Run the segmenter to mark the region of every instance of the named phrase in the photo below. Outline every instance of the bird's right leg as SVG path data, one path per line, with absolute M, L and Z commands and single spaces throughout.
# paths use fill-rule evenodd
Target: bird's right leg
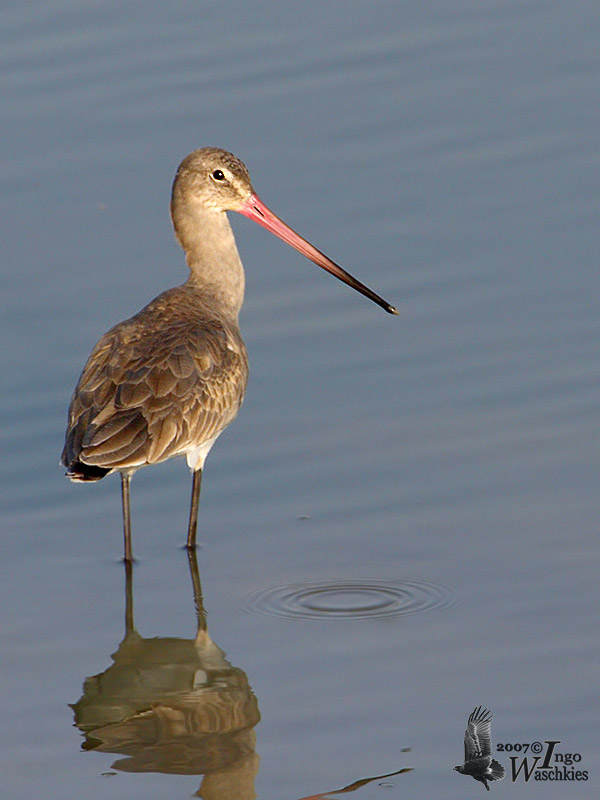
M 130 510 L 130 494 L 129 490 L 130 478 L 130 473 L 123 471 L 121 474 L 121 486 L 122 502 L 123 522 L 124 544 L 124 561 L 131 563 L 133 560 L 132 552 L 131 533 Z

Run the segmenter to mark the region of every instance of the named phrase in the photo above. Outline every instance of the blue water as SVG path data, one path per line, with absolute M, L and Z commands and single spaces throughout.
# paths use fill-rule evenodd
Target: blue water
M 595 798 L 598 793 L 598 456 L 599 357 L 598 186 L 599 72 L 597 4 L 506 0 L 421 3 L 121 3 L 6 3 L 0 13 L 3 267 L 0 271 L 1 372 L 0 519 L 2 526 L 2 797 L 92 798 L 107 797 L 303 798 L 410 767 L 411 771 L 359 786 L 352 797 L 479 797 L 484 788 L 457 773 L 467 716 L 480 703 L 493 710 L 492 737 L 495 745 L 560 739 L 559 751 L 580 754 L 587 782 L 511 781 L 509 753 L 495 753 L 510 773 L 490 790 L 518 797 Z M 399 318 L 390 317 L 239 216 L 232 221 L 247 274 L 247 296 L 241 322 L 252 374 L 241 416 L 218 441 L 207 462 L 201 503 L 198 559 L 208 627 L 197 647 L 194 602 L 184 543 L 190 480 L 183 460 L 140 471 L 132 482 L 134 628 L 126 626 L 118 480 L 85 487 L 68 484 L 58 463 L 70 394 L 89 351 L 102 332 L 187 275 L 167 217 L 170 182 L 182 156 L 203 145 L 225 146 L 246 161 L 260 197 L 291 225 L 400 309 Z M 87 730 L 71 706 L 83 697 L 93 711 Z

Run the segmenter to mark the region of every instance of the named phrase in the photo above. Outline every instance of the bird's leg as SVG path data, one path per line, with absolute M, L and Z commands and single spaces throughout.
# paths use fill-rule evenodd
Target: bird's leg
M 187 553 L 193 588 L 194 602 L 197 618 L 197 637 L 207 632 L 206 611 L 205 613 L 200 577 L 198 569 L 197 557 L 195 549 L 188 549 Z
M 198 512 L 202 475 L 202 469 L 199 468 L 193 471 L 193 479 L 191 500 L 189 521 L 187 543 L 187 549 L 194 549 L 196 546 L 196 537 Z
M 135 632 L 133 612 L 133 594 L 132 575 L 133 565 L 131 561 L 124 561 L 126 578 L 125 583 L 125 636 L 126 638 Z
M 129 491 L 130 473 L 123 471 L 121 474 L 121 488 L 122 500 L 123 522 L 124 544 L 124 560 L 131 563 L 133 560 L 131 538 L 130 509 L 130 495 Z

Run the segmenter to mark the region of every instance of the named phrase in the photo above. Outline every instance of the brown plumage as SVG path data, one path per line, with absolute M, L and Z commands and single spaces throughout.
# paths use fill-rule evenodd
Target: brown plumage
M 63 458 L 72 479 L 90 480 L 88 466 L 107 470 L 130 470 L 192 452 L 201 444 L 214 440 L 235 417 L 243 399 L 248 373 L 246 350 L 238 330 L 203 307 L 202 293 L 195 287 L 178 287 L 162 294 L 131 319 L 118 324 L 104 335 L 93 350 L 78 382 L 69 413 L 69 424 Z
M 98 480 L 115 470 L 121 472 L 125 550 L 125 560 L 132 560 L 129 505 L 129 479 L 136 469 L 184 454 L 194 474 L 187 545 L 195 547 L 197 512 L 203 463 L 216 438 L 234 419 L 242 402 L 248 375 L 247 353 L 237 325 L 244 292 L 244 272 L 225 211 L 236 210 L 267 228 L 315 262 L 392 313 L 396 310 L 309 244 L 274 215 L 254 193 L 246 167 L 234 155 L 213 147 L 192 152 L 180 165 L 172 188 L 171 213 L 176 236 L 185 252 L 191 275 L 185 284 L 162 293 L 135 316 L 116 325 L 103 336 L 89 356 L 71 401 L 62 460 L 70 479 L 81 482 Z

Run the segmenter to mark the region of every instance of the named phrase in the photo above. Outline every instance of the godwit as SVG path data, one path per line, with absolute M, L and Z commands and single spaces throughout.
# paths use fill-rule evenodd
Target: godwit
M 236 416 L 244 396 L 249 364 L 237 321 L 244 294 L 244 271 L 225 211 L 237 211 L 266 228 L 326 270 L 392 313 L 397 310 L 307 242 L 270 211 L 254 192 L 246 166 L 232 154 L 218 148 L 203 148 L 190 153 L 179 166 L 172 186 L 171 215 L 176 237 L 184 250 L 190 274 L 185 284 L 162 293 L 133 317 L 114 326 L 100 339 L 88 358 L 71 400 L 62 461 L 71 480 L 81 482 L 96 481 L 117 470 L 121 477 L 125 561 L 132 561 L 129 494 L 130 477 L 139 468 L 185 454 L 193 476 L 187 547 L 195 548 L 198 507 L 203 466 L 207 455 L 219 435 Z

